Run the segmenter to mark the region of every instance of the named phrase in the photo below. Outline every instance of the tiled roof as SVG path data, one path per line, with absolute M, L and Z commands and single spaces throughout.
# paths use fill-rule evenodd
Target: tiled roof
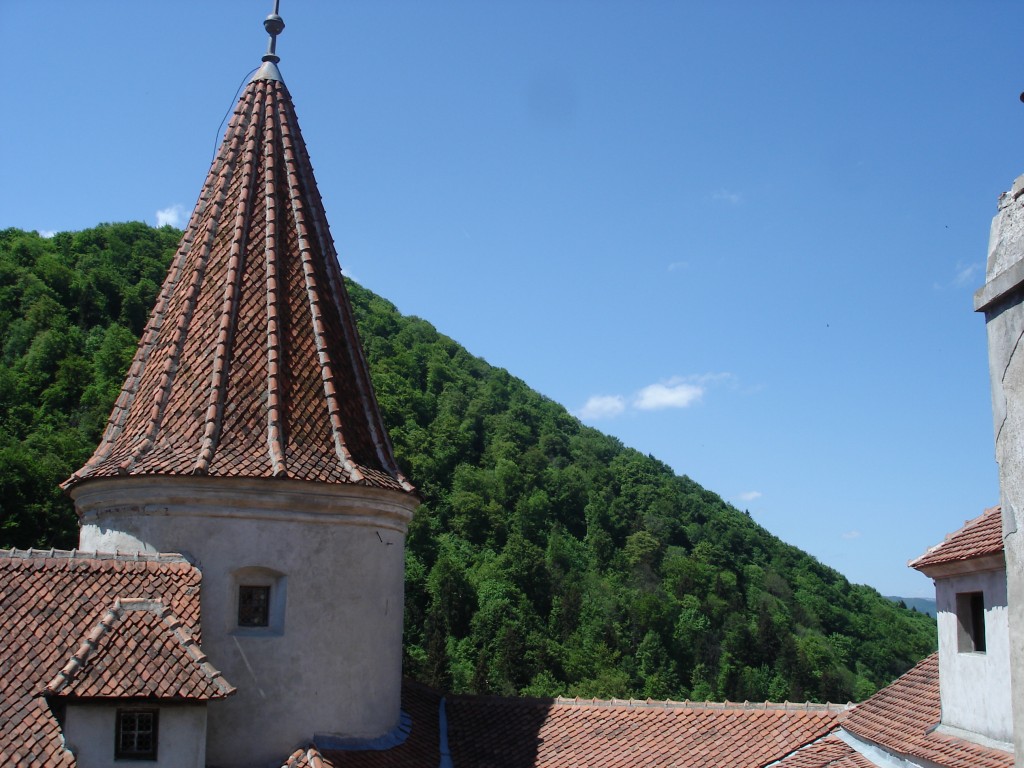
M 929 656 L 892 684 L 852 709 L 842 722 L 842 727 L 854 735 L 872 742 L 898 754 L 931 761 L 946 768 L 1012 768 L 1014 759 L 1011 753 L 980 745 L 933 730 L 940 720 L 939 672 L 938 653 Z
M 772 768 L 875 768 L 875 764 L 869 761 L 833 734 L 806 746 L 794 753 L 773 764 Z
M 73 766 L 74 758 L 63 746 L 59 729 L 43 695 L 46 686 L 78 650 L 82 639 L 93 629 L 118 597 L 160 600 L 181 620 L 181 625 L 198 641 L 200 610 L 200 572 L 178 555 L 103 555 L 76 552 L 0 551 L 0 742 L 0 762 L 5 766 Z
M 843 707 L 808 705 L 696 704 L 519 699 L 455 696 L 447 701 L 450 749 L 454 766 L 522 768 L 561 768 L 569 765 L 587 768 L 682 766 L 689 768 L 740 766 L 752 768 L 766 765 L 825 735 L 834 728 Z
M 691 768 L 732 766 L 755 768 L 786 758 L 805 745 L 812 745 L 835 729 L 846 707 L 809 704 L 707 704 L 512 698 L 459 695 L 446 698 L 444 707 L 450 763 L 457 767 L 488 768 L 594 768 L 668 766 Z M 403 688 L 403 709 L 412 716 L 412 728 L 407 741 L 397 747 L 379 751 L 320 751 L 313 747 L 296 751 L 281 768 L 434 768 L 441 763 L 439 694 L 423 686 L 407 681 Z M 787 763 L 787 768 L 824 768 L 840 757 L 851 762 L 833 763 L 838 768 L 863 768 L 869 764 L 856 761 L 851 750 L 839 741 L 841 748 L 816 749 L 810 761 Z
M 374 394 L 319 192 L 289 93 L 281 81 L 257 77 L 245 88 L 187 227 L 101 441 L 91 459 L 64 484 L 66 489 L 86 479 L 119 475 L 204 475 L 255 478 L 283 477 L 331 483 L 347 483 L 412 491 L 396 464 Z
M 966 522 L 962 528 L 948 535 L 943 542 L 931 548 L 924 554 L 909 563 L 915 570 L 957 561 L 962 561 L 988 555 L 994 555 L 1003 552 L 1001 507 L 996 506 L 986 510 L 982 515 Z
M 235 690 L 212 665 L 181 621 L 159 601 L 127 598 L 118 599 L 86 635 L 67 663 L 46 686 L 46 694 L 82 698 L 112 698 L 135 697 L 200 701 L 225 697 Z

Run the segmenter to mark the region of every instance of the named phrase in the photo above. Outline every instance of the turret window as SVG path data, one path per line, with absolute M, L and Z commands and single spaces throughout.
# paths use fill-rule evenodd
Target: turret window
M 283 634 L 286 608 L 287 577 L 279 571 L 259 566 L 248 566 L 236 570 L 232 574 L 235 609 L 227 618 L 234 625 L 228 629 L 234 634 L 241 635 L 274 635 Z
M 269 627 L 269 614 L 271 586 L 240 585 L 238 599 L 238 627 Z
M 956 609 L 958 629 L 958 651 L 962 653 L 984 653 L 986 649 L 985 616 L 984 596 L 982 592 L 956 593 Z

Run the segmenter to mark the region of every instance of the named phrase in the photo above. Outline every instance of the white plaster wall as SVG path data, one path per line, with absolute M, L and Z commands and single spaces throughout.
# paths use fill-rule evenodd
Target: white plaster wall
M 1003 742 L 1013 741 L 1013 722 L 1011 702 L 1009 633 L 1006 576 L 1004 571 L 988 571 L 944 578 L 936 580 L 937 615 L 940 659 L 940 686 L 943 724 Z M 956 613 L 956 594 L 966 592 L 984 592 L 986 652 L 958 652 L 958 625 Z
M 108 550 L 112 541 L 120 548 L 183 553 L 191 557 L 202 571 L 202 648 L 239 692 L 210 708 L 207 762 L 220 766 L 278 766 L 295 748 L 309 743 L 315 732 L 370 738 L 385 734 L 398 723 L 400 712 L 405 529 L 416 502 L 407 495 L 352 487 L 323 490 L 321 485 L 291 481 L 235 481 L 216 478 L 159 478 L 146 485 L 113 481 L 114 488 L 75 496 L 81 510 L 85 506 L 80 548 Z M 252 567 L 270 568 L 288 579 L 283 631 L 236 627 L 235 570 Z
M 207 722 L 206 704 L 161 706 L 159 710 L 157 761 L 115 760 L 116 716 L 117 706 L 109 704 L 68 704 L 63 729 L 65 741 L 75 754 L 78 768 L 110 768 L 115 765 L 129 768 L 204 768 L 206 753 L 205 742 Z

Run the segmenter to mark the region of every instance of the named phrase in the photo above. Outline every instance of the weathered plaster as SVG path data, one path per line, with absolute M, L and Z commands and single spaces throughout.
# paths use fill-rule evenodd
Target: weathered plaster
M 318 733 L 370 739 L 388 732 L 399 723 L 404 582 L 404 533 L 416 502 L 406 494 L 354 486 L 332 487 L 298 481 L 157 477 L 98 480 L 84 483 L 72 492 L 83 519 L 81 549 L 179 552 L 191 558 L 202 571 L 202 647 L 212 662 L 239 691 L 229 699 L 210 706 L 207 762 L 223 767 L 274 765 Z M 281 624 L 264 629 L 236 627 L 239 569 L 265 569 L 286 578 L 287 592 Z
M 936 596 L 940 661 L 939 668 L 943 725 L 958 729 L 968 734 L 977 734 L 1003 743 L 1012 741 L 1013 727 L 1009 684 L 1010 664 L 1005 571 L 998 570 L 966 574 L 936 580 Z M 959 652 L 958 647 L 958 622 L 956 612 L 956 593 L 979 592 L 984 593 L 986 652 Z
M 1021 345 L 1024 331 L 1024 230 L 1024 175 L 1015 181 L 1013 189 L 1000 198 L 998 212 L 992 224 L 985 286 L 975 294 L 975 308 L 985 313 L 989 347 L 989 358 L 995 438 L 995 453 L 999 468 L 1001 501 L 1003 513 L 1004 547 L 1007 569 L 1008 613 L 1015 757 L 1017 765 L 1024 765 L 1024 542 L 1021 531 L 1024 527 L 1024 349 Z
M 119 703 L 88 703 L 67 705 L 63 730 L 65 741 L 75 754 L 78 768 L 109 768 L 114 765 L 126 768 L 204 768 L 206 761 L 205 743 L 207 719 L 207 708 L 205 704 L 159 706 L 157 761 L 115 760 L 116 713 Z

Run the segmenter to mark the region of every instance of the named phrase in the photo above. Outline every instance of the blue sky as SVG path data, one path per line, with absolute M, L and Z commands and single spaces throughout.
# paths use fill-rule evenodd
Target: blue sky
M 343 265 L 353 277 L 623 442 L 655 456 L 734 503 L 775 534 L 888 595 L 930 596 L 931 584 L 904 564 L 998 499 L 983 318 L 972 311 L 972 294 L 983 282 L 988 232 L 998 196 L 1023 171 L 1020 42 L 1024 4 L 1004 2 L 668 2 L 612 0 L 337 2 L 282 0 L 281 71 L 292 92 Z M 7 72 L 0 226 L 60 232 L 123 219 L 182 224 L 199 191 L 236 90 L 263 53 L 269 0 L 183 2 L 4 0 L 0 8 Z

